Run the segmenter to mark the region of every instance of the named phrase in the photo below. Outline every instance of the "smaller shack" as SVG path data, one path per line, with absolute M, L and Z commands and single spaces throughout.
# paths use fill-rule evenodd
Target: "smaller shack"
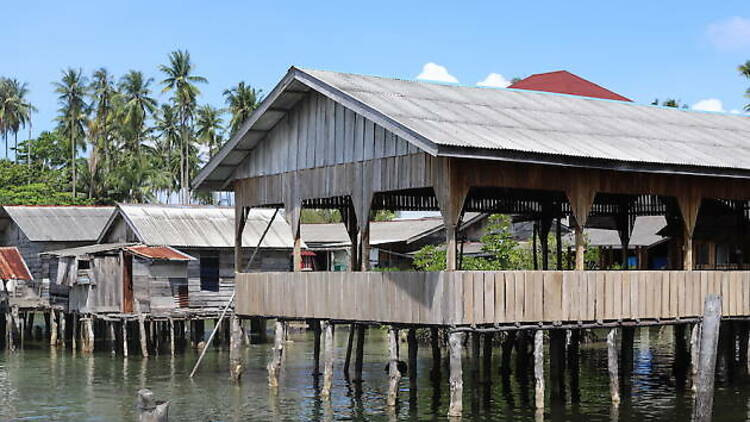
M 15 247 L 0 247 L 0 283 L 2 283 L 0 294 L 0 303 L 5 303 L 9 306 L 17 306 L 23 308 L 41 306 L 39 289 L 40 285 L 34 285 L 32 276 L 19 250 Z
M 120 314 L 149 313 L 153 315 L 166 314 L 181 308 L 187 308 L 189 303 L 188 284 L 188 263 L 195 258 L 169 247 L 122 243 L 112 243 L 95 245 L 45 252 L 51 259 L 56 261 L 57 273 L 53 283 L 68 289 L 68 312 L 88 314 Z

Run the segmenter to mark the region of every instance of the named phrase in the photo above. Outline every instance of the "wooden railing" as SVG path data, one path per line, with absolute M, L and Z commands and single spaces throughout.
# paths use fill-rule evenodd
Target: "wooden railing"
M 294 318 L 315 318 L 354 321 L 368 321 L 390 323 L 451 325 L 528 323 L 566 321 L 601 321 L 698 317 L 702 314 L 703 300 L 707 294 L 719 294 L 722 298 L 722 312 L 724 316 L 750 316 L 750 272 L 738 271 L 543 271 L 509 271 L 503 272 L 369 272 L 244 273 L 237 276 L 237 312 L 242 315 Z

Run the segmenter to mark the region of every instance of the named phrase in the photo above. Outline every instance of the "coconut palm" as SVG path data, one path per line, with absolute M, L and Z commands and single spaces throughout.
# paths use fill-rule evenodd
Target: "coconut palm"
M 89 106 L 86 101 L 88 90 L 87 78 L 83 75 L 81 70 L 69 68 L 63 71 L 61 81 L 54 83 L 55 91 L 58 95 L 58 102 L 60 106 L 57 119 L 60 131 L 69 142 L 70 154 L 70 165 L 72 176 L 72 192 L 75 199 L 77 191 L 77 176 L 76 167 L 77 151 L 85 148 L 85 129 L 87 125 Z
M 14 160 L 18 153 L 18 132 L 23 128 L 30 124 L 31 113 L 36 110 L 28 101 L 26 97 L 29 91 L 26 83 L 22 83 L 15 79 L 5 79 L 6 91 L 4 102 L 3 112 L 6 118 L 7 130 L 13 133 L 14 137 Z M 7 137 L 6 139 L 6 159 L 7 157 Z
M 10 97 L 10 93 L 8 79 L 0 76 L 0 135 L 2 135 L 4 139 L 5 149 L 5 159 L 8 159 L 8 144 L 7 135 L 9 131 L 10 109 L 7 99 Z
M 738 70 L 741 75 L 749 79 L 750 79 L 750 60 L 747 60 L 745 63 L 738 66 Z M 744 108 L 745 111 L 750 111 L 750 104 L 746 104 Z M 749 87 L 746 91 L 746 97 L 750 98 L 750 89 Z
M 174 149 L 180 145 L 180 127 L 178 113 L 174 106 L 167 104 L 162 104 L 160 110 L 156 113 L 154 129 L 155 134 L 154 145 L 155 156 L 161 159 L 160 166 L 165 174 L 172 178 L 172 183 L 167 187 L 173 192 L 178 189 L 181 182 L 172 176 L 179 174 L 180 161 L 175 160 Z
M 221 145 L 223 140 L 223 132 L 224 128 L 222 115 L 224 111 L 208 105 L 204 105 L 197 110 L 196 129 L 196 134 L 199 142 L 208 148 L 210 157 L 212 157 Z
M 157 101 L 150 96 L 151 92 L 149 85 L 153 82 L 153 78 L 145 78 L 142 72 L 131 70 L 120 81 L 119 88 L 124 100 L 123 118 L 123 122 L 129 133 L 130 143 L 129 148 L 133 151 L 138 151 L 141 142 L 141 138 L 145 129 L 145 122 L 157 109 Z
M 114 84 L 114 77 L 104 68 L 100 68 L 93 73 L 90 87 L 91 101 L 91 106 L 94 112 L 94 118 L 90 121 L 89 128 L 90 140 L 92 148 L 89 158 L 89 172 L 91 180 L 89 187 L 89 196 L 93 198 L 97 183 L 100 179 L 99 174 L 100 162 L 104 161 L 105 172 L 111 170 L 112 150 L 110 146 L 112 127 L 111 121 L 113 114 L 113 103 L 117 94 Z
M 249 116 L 258 106 L 261 100 L 262 91 L 257 90 L 247 85 L 242 81 L 235 86 L 224 91 L 225 101 L 232 116 L 230 122 L 232 136 L 237 131 Z
M 205 77 L 194 75 L 194 66 L 187 51 L 177 50 L 170 53 L 169 58 L 169 65 L 162 65 L 158 68 L 167 77 L 161 82 L 164 86 L 162 92 L 173 92 L 172 103 L 178 110 L 180 126 L 180 186 L 182 193 L 182 202 L 188 202 L 189 198 L 188 186 L 189 184 L 190 170 L 189 166 L 190 160 L 188 156 L 191 150 L 190 146 L 192 131 L 189 126 L 195 109 L 197 96 L 201 94 L 196 83 L 208 83 Z

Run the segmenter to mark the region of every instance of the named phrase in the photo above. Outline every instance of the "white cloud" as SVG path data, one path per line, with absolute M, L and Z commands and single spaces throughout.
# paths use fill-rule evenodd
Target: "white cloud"
M 416 78 L 422 80 L 437 81 L 442 82 L 455 83 L 459 83 L 458 79 L 449 73 L 446 67 L 437 64 L 432 62 L 424 64 L 422 71 Z
M 710 42 L 717 48 L 725 50 L 732 50 L 750 47 L 750 19 L 737 16 L 715 22 L 710 24 L 707 29 L 707 35 Z
M 477 82 L 477 86 L 490 87 L 499 87 L 504 88 L 510 85 L 512 83 L 502 75 L 497 73 L 491 73 L 486 76 L 484 80 Z
M 723 104 L 721 100 L 713 98 L 705 99 L 700 100 L 694 104 L 690 107 L 694 110 L 706 111 L 719 112 L 724 112 Z

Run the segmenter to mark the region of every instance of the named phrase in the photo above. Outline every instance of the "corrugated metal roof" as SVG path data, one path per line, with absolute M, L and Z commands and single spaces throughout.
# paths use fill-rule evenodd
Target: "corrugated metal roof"
M 105 244 L 95 244 L 72 248 L 68 248 L 57 250 L 43 252 L 39 255 L 63 256 L 72 257 L 88 255 L 112 251 L 118 251 L 129 246 L 136 245 L 133 243 L 107 243 Z
M 0 280 L 34 280 L 22 256 L 16 247 L 0 247 Z
M 727 174 L 750 177 L 750 118 L 744 116 L 694 111 L 561 94 L 523 90 L 456 86 L 298 68 L 293 67 L 236 134 L 199 173 L 193 184 L 201 189 L 224 189 L 233 176 L 233 170 L 264 136 L 264 132 L 285 116 L 278 111 L 289 109 L 311 89 L 319 91 L 392 131 L 432 155 L 501 159 L 543 163 L 653 171 L 678 171 L 701 174 Z
M 131 253 L 146 258 L 158 260 L 181 261 L 185 261 L 196 260 L 191 256 L 183 253 L 167 246 L 156 246 L 137 245 L 124 248 Z
M 664 241 L 667 238 L 658 234 L 667 224 L 665 217 L 661 216 L 638 216 L 635 221 L 629 244 L 630 247 L 648 247 Z M 591 246 L 621 248 L 621 242 L 617 230 L 593 228 L 586 228 L 584 232 L 588 242 Z M 574 244 L 575 240 L 573 232 L 564 236 L 565 243 Z
M 42 241 L 61 242 L 96 241 L 109 218 L 114 211 L 114 207 L 70 206 L 4 206 L 1 211 L 13 220 L 31 241 Z
M 443 223 L 442 218 L 425 218 L 421 219 L 405 219 L 370 223 L 370 244 L 374 246 L 399 242 L 405 242 L 442 227 Z M 329 224 L 301 224 L 301 238 L 311 246 L 315 245 L 326 246 L 338 246 L 349 245 L 350 241 L 345 226 L 341 223 L 333 223 Z
M 227 248 L 234 247 L 234 239 L 235 209 L 228 207 L 160 205 L 121 204 L 117 207 L 135 232 L 140 242 L 149 245 L 167 245 L 175 247 L 190 247 Z M 274 211 L 265 209 L 253 209 L 249 214 L 243 234 L 243 247 L 255 247 L 272 216 Z M 291 229 L 280 213 L 275 219 L 260 247 L 267 248 L 293 248 L 293 241 Z

